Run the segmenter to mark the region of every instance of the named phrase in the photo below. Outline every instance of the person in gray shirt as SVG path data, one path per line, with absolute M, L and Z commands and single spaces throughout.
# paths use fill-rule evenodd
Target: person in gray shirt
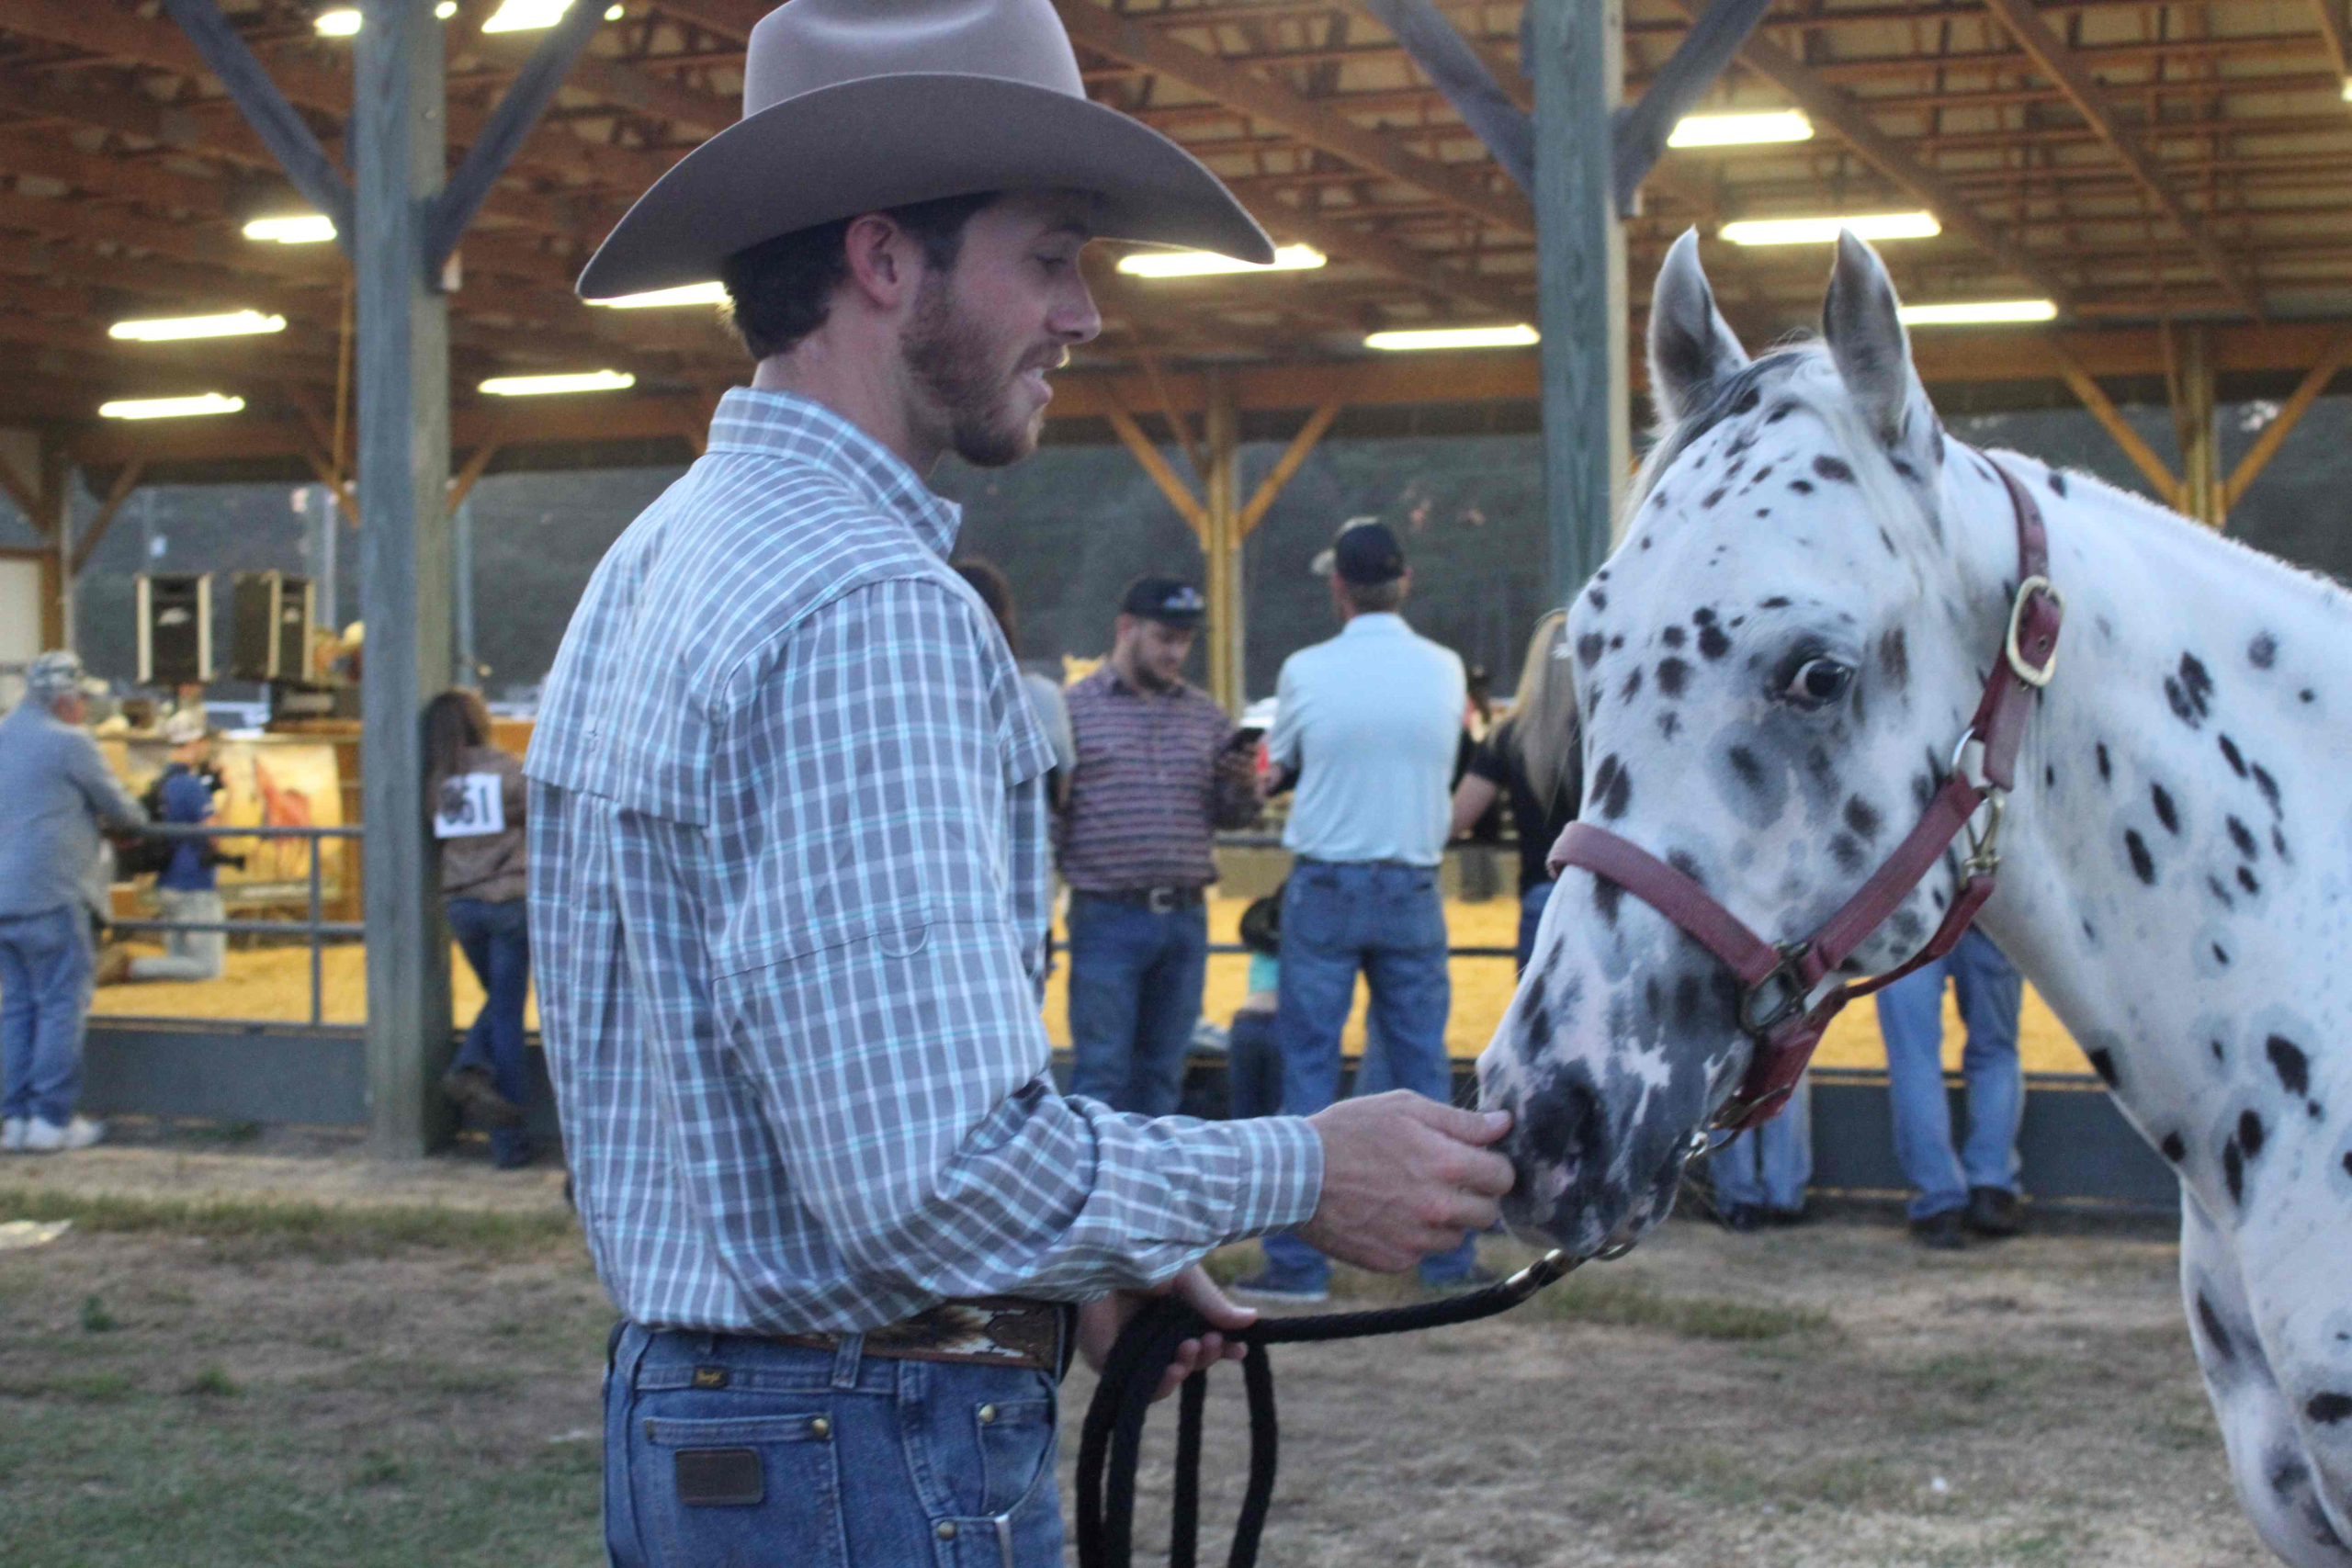
M 45 1153 L 89 1146 L 103 1137 L 103 1125 L 73 1114 L 80 1085 L 84 1033 L 92 985 L 93 959 L 83 884 L 101 849 L 100 824 L 143 825 L 147 814 L 117 781 L 82 724 L 87 714 L 79 660 L 70 651 L 50 651 L 40 655 L 26 671 L 27 696 L 0 724 L 0 1151 Z

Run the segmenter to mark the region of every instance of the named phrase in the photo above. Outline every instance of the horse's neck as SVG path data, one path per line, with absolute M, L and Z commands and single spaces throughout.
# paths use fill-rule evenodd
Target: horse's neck
M 2057 495 L 2039 463 L 2003 456 L 2045 508 L 2054 581 L 2066 600 L 2057 672 L 2032 716 L 2005 830 L 2001 886 L 1984 920 L 2114 1083 L 2124 1108 L 2156 1143 L 2177 1131 L 2191 1148 L 2207 1147 L 2213 1117 L 2237 1115 L 2247 1093 L 2281 1090 L 2274 1034 L 2309 1059 L 2312 1097 L 2352 1092 L 2352 997 L 2329 983 L 2352 931 L 2352 815 L 2345 805 L 2352 770 L 2343 726 L 2352 715 L 2352 610 L 2335 589 L 2077 476 Z M 2000 550 L 1990 546 L 1974 571 L 1999 570 Z M 2212 1160 L 2184 1166 L 2194 1182 Z

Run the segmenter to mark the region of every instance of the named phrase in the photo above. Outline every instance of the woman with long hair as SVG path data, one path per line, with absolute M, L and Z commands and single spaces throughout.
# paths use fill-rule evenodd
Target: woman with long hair
M 529 1089 L 522 1040 L 529 972 L 524 822 L 526 786 L 519 761 L 493 744 L 491 716 L 480 694 L 453 688 L 433 698 L 424 715 L 425 795 L 442 851 L 441 883 L 451 932 L 485 990 L 486 998 L 442 1083 L 445 1094 L 488 1122 L 493 1164 L 501 1170 L 529 1166 L 536 1153 L 523 1125 Z
M 1519 847 L 1521 906 L 1516 960 L 1522 973 L 1531 956 L 1534 935 L 1555 883 L 1546 863 L 1549 849 L 1577 811 L 1581 792 L 1580 735 L 1564 612 L 1555 610 L 1540 618 L 1528 644 L 1510 716 L 1493 728 L 1476 749 L 1452 798 L 1454 836 L 1467 833 L 1500 795 L 1507 795 Z

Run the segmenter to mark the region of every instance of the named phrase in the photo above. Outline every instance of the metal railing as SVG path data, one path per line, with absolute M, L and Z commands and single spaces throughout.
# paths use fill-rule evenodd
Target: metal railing
M 132 828 L 108 829 L 109 835 L 220 843 L 240 840 L 304 840 L 309 845 L 306 872 L 307 917 L 300 920 L 223 919 L 219 922 L 109 918 L 108 925 L 114 931 L 154 932 L 217 932 L 224 935 L 304 936 L 309 949 L 310 1027 L 323 1027 L 323 944 L 329 939 L 365 939 L 365 923 L 325 919 L 321 844 L 325 840 L 357 840 L 364 835 L 358 825 L 312 826 L 276 825 L 245 826 L 146 824 Z M 94 1016 L 94 1022 L 150 1024 L 184 1022 L 185 1019 L 146 1015 L 108 1013 Z M 205 1023 L 230 1028 L 281 1025 L 283 1019 L 208 1018 Z

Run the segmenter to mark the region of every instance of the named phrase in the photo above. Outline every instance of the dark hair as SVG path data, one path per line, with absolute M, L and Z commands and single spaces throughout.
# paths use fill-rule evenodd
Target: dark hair
M 1401 576 L 1375 583 L 1360 583 L 1339 579 L 1342 592 L 1354 611 L 1359 614 L 1393 613 L 1398 610 L 1406 598 L 1406 579 Z
M 769 239 L 729 255 L 721 265 L 721 281 L 729 298 L 725 319 L 755 362 L 787 351 L 825 323 L 834 289 L 847 275 L 845 233 L 860 214 Z M 879 210 L 919 242 L 928 267 L 943 272 L 955 266 L 968 220 L 999 198 L 997 192 L 947 197 Z
M 958 558 L 950 564 L 973 588 L 996 618 L 1011 651 L 1018 656 L 1020 650 L 1016 612 L 1011 584 L 1002 570 L 988 558 L 975 556 Z
M 454 688 L 438 694 L 427 705 L 424 717 L 426 807 L 429 814 L 438 810 L 441 787 L 449 777 L 462 771 L 463 754 L 468 748 L 488 744 L 492 738 L 490 716 L 481 695 L 469 689 Z

